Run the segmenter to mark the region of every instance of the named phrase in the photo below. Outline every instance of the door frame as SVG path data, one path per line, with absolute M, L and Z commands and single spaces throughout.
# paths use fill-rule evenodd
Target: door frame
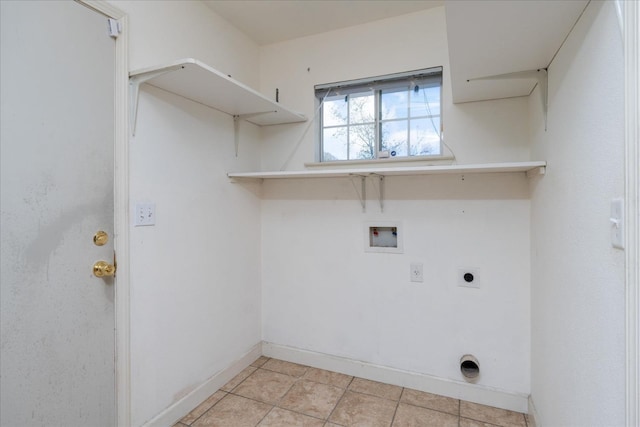
M 640 7 L 636 1 L 616 0 L 616 11 L 618 15 L 623 43 L 624 59 L 624 77 L 625 97 L 624 101 L 625 123 L 625 216 L 624 220 L 625 264 L 625 289 L 626 311 L 625 321 L 626 349 L 625 353 L 626 379 L 625 395 L 626 399 L 625 410 L 625 426 L 630 427 L 640 426 L 640 266 L 638 260 L 640 255 L 640 120 L 638 116 L 640 112 Z
M 129 177 L 128 120 L 128 17 L 124 12 L 103 0 L 74 0 L 80 4 L 87 7 L 104 16 L 119 21 L 121 33 L 115 39 L 115 56 L 114 143 L 114 249 L 117 256 L 117 274 L 115 286 L 115 397 L 118 426 L 127 427 L 131 426 L 131 387 L 130 364 L 130 307 L 129 222 Z
M 640 203 L 639 199 L 640 185 L 640 137 L 639 133 L 640 93 L 639 63 L 640 53 L 639 33 L 640 29 L 640 7 L 636 1 L 618 1 L 620 7 L 624 54 L 625 82 L 625 228 L 625 262 L 626 306 L 626 423 L 628 427 L 640 425 L 640 268 L 638 260 L 640 253 Z

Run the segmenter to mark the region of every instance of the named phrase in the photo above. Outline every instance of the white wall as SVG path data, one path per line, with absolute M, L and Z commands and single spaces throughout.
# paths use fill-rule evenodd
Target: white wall
M 376 199 L 368 200 L 368 213 L 364 215 L 348 180 L 265 182 L 263 200 L 263 331 L 265 341 L 438 377 L 461 380 L 458 362 L 462 354 L 473 353 L 480 361 L 483 373 L 478 384 L 513 392 L 528 393 L 529 385 L 529 221 L 526 178 L 520 175 L 488 175 L 471 177 L 387 178 L 385 214 L 380 214 Z M 363 222 L 376 220 L 401 221 L 404 235 L 404 254 L 364 253 Z M 480 268 L 481 289 L 457 288 L 456 275 L 460 267 Z M 412 261 L 424 264 L 424 283 L 410 283 L 409 266 Z
M 387 178 L 385 212 L 381 214 L 370 182 L 367 214 L 363 214 L 353 187 L 347 179 L 326 180 L 266 181 L 263 185 L 262 222 L 263 340 L 281 345 L 359 360 L 384 366 L 460 381 L 459 357 L 468 352 L 479 357 L 483 373 L 477 384 L 517 393 L 529 394 L 529 197 L 526 179 L 520 174 L 505 175 Z M 444 65 L 444 135 L 460 163 L 528 160 L 528 102 L 526 98 L 452 105 L 443 7 L 355 27 L 267 46 L 261 49 L 261 89 L 265 94 L 280 89 L 280 100 L 312 117 L 314 106 L 313 88 L 316 84 Z M 406 249 L 403 255 L 364 253 L 362 223 L 371 220 L 394 220 L 403 222 Z M 263 169 L 280 169 L 302 131 L 304 125 L 263 128 Z M 479 267 L 483 286 L 480 290 L 456 287 L 457 267 Z M 288 169 L 302 169 L 304 162 L 314 161 L 315 142 L 312 129 L 294 157 Z M 409 263 L 423 262 L 425 279 L 422 284 L 409 283 Z
M 157 224 L 153 227 L 134 227 L 131 231 L 131 325 L 132 421 L 135 426 L 142 425 L 204 383 L 215 374 L 231 365 L 261 340 L 260 243 L 260 202 L 253 192 L 255 188 L 230 184 L 225 173 L 230 170 L 258 167 L 257 130 L 253 125 L 243 125 L 239 158 L 235 159 L 232 117 L 158 89 L 142 86 L 136 135 L 130 141 L 131 206 L 138 202 L 155 202 Z M 185 57 L 194 57 L 222 70 L 250 85 L 257 83 L 257 46 L 199 2 L 132 1 L 114 3 L 130 15 L 131 68 L 142 68 Z
M 131 71 L 174 61 L 183 58 L 195 58 L 254 88 L 258 87 L 259 47 L 244 34 L 199 1 L 187 0 L 162 0 L 134 1 L 109 0 L 113 4 L 129 14 L 129 47 L 130 53 L 129 64 Z
M 533 157 L 548 160 L 547 175 L 532 184 L 531 216 L 532 268 L 532 397 L 541 426 L 624 426 L 624 353 L 624 252 L 610 247 L 610 199 L 623 196 L 623 131 L 624 121 L 623 98 L 623 66 L 622 45 L 613 2 L 592 2 L 549 68 L 549 99 L 548 132 L 544 131 L 537 92 L 531 97 Z
M 526 97 L 496 101 L 452 105 L 444 8 L 440 7 L 371 23 L 266 46 L 261 49 L 261 61 L 260 88 L 263 93 L 275 96 L 275 88 L 279 89 L 280 101 L 295 110 L 303 112 L 309 117 L 314 117 L 314 85 L 443 65 L 443 120 L 445 141 L 455 152 L 458 163 L 516 161 L 529 159 L 527 111 Z M 264 170 L 280 170 L 303 133 L 306 124 L 267 127 L 261 131 L 264 140 L 262 164 Z M 303 163 L 315 161 L 315 134 L 312 126 L 287 169 L 303 169 Z

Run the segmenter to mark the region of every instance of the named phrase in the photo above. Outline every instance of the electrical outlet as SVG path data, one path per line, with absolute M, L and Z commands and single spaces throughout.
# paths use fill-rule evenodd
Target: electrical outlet
M 410 280 L 413 282 L 423 282 L 423 264 L 421 263 L 411 263 L 410 266 Z
M 134 220 L 134 226 L 150 226 L 155 225 L 155 204 L 151 203 L 136 203 L 135 207 Z
M 478 268 L 459 268 L 457 272 L 457 280 L 458 286 L 463 287 L 476 288 L 480 288 L 480 282 L 479 273 L 480 273 Z

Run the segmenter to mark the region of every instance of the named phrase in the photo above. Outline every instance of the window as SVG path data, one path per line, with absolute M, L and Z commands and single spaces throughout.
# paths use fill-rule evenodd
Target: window
M 441 107 L 442 67 L 428 69 L 373 78 L 321 85 L 315 87 L 316 96 L 321 105 L 320 147 L 321 161 L 364 160 L 391 157 L 440 156 L 442 152 Z

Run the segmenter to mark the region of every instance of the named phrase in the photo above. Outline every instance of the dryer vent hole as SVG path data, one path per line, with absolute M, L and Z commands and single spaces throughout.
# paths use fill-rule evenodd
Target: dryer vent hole
M 463 277 L 463 278 L 465 281 L 465 282 L 469 283 L 473 282 L 474 278 L 474 275 L 471 273 L 465 273 Z
M 460 366 L 461 372 L 465 379 L 471 380 L 476 379 L 479 375 L 479 363 L 475 357 L 471 355 L 466 355 L 461 358 Z

